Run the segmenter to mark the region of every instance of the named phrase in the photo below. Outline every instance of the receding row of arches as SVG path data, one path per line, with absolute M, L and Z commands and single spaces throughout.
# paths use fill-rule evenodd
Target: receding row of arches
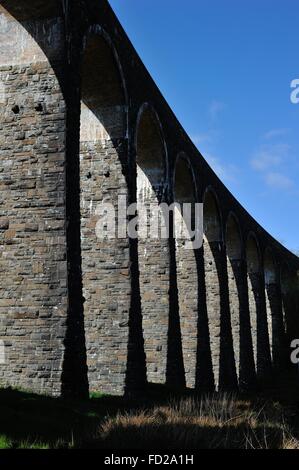
M 217 196 L 213 188 L 207 186 L 203 198 L 203 245 L 195 249 L 186 249 L 186 240 L 175 237 L 149 236 L 156 216 L 163 226 L 187 226 L 191 236 L 191 230 L 178 206 L 167 221 L 159 205 L 163 203 L 186 203 L 190 205 L 191 223 L 194 217 L 195 203 L 200 201 L 194 168 L 185 152 L 178 155 L 172 168 L 170 163 L 161 123 L 153 107 L 147 104 L 140 107 L 134 140 L 128 131 L 128 98 L 120 62 L 111 43 L 99 28 L 92 27 L 85 41 L 82 62 L 81 87 L 80 154 L 81 216 L 81 238 L 86 344 L 90 387 L 110 391 L 119 391 L 125 386 L 128 355 L 135 340 L 141 344 L 139 361 L 145 358 L 147 381 L 157 383 L 178 383 L 190 387 L 228 389 L 254 387 L 258 376 L 266 376 L 275 368 L 285 364 L 288 317 L 291 309 L 291 277 L 285 265 L 280 272 L 273 253 L 269 247 L 262 255 L 256 235 L 250 232 L 245 243 L 237 216 L 230 212 L 224 225 Z M 95 232 L 99 212 L 96 207 L 103 202 L 112 203 L 116 208 L 115 219 L 118 215 L 120 196 L 136 204 L 137 226 L 136 277 L 132 279 L 132 252 L 129 238 L 105 237 L 99 239 Z M 142 338 L 134 338 L 132 331 L 132 318 L 140 308 Z M 132 300 L 132 291 L 138 300 Z

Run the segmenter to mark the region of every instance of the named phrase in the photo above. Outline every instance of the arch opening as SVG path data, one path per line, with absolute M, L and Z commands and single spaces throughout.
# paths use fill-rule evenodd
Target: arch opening
M 167 154 L 160 123 L 154 110 L 148 104 L 141 108 L 137 124 L 136 137 L 136 154 L 137 176 L 136 194 L 138 221 L 138 254 L 141 309 L 148 382 L 157 383 L 166 383 L 168 350 L 170 267 L 168 239 L 162 239 L 160 228 L 164 223 L 163 214 L 159 206 L 163 199 L 166 187 L 166 170 Z
M 109 393 L 123 393 L 126 385 L 129 310 L 130 306 L 130 269 L 129 241 L 126 236 L 118 238 L 118 207 L 119 197 L 128 202 L 127 173 L 127 141 L 126 136 L 127 108 L 125 88 L 117 55 L 108 39 L 94 27 L 88 33 L 85 39 L 81 65 L 80 159 L 80 191 L 82 270 L 87 359 L 90 390 L 99 390 Z
M 250 315 L 251 328 L 255 365 L 258 378 L 267 378 L 271 372 L 271 356 L 266 304 L 265 291 L 265 284 L 260 252 L 258 243 L 254 234 L 250 233 L 247 239 L 246 250 L 248 285 L 248 291 Z
M 179 204 L 174 213 L 174 222 L 176 227 L 183 227 L 176 237 L 176 268 L 178 295 L 179 312 L 182 340 L 182 348 L 186 385 L 190 388 L 195 388 L 196 382 L 196 376 L 198 337 L 197 333 L 198 325 L 198 288 L 199 290 L 198 280 L 197 263 L 195 251 L 192 247 L 187 245 L 190 241 L 192 236 L 192 219 L 194 215 L 194 206 L 196 202 L 196 187 L 193 172 L 188 159 L 184 155 L 180 154 L 177 159 L 174 171 L 174 181 L 173 190 L 175 203 Z M 186 216 L 182 204 L 190 204 L 190 220 L 185 220 Z
M 241 315 L 244 300 L 243 298 L 244 290 L 243 292 L 242 259 L 242 247 L 241 236 L 238 223 L 235 217 L 231 213 L 227 219 L 226 230 L 226 246 L 227 260 L 228 282 L 231 326 L 235 364 L 238 377 L 240 380 L 240 353 L 241 347 L 240 343 L 241 337 L 240 331 L 243 319 Z
M 220 362 L 221 340 L 221 312 L 222 306 L 220 281 L 221 283 L 222 245 L 222 236 L 220 216 L 218 207 L 215 196 L 211 190 L 207 190 L 204 197 L 203 210 L 203 216 L 204 242 L 203 247 L 206 295 L 206 303 L 209 331 L 210 345 L 214 382 L 216 389 L 220 387 Z
M 274 368 L 281 368 L 283 364 L 283 358 L 284 328 L 283 321 L 282 298 L 281 289 L 279 281 L 275 258 L 270 248 L 267 248 L 264 256 L 264 274 L 265 280 L 266 302 L 269 341 L 272 361 Z
M 292 280 L 290 271 L 287 264 L 284 263 L 281 267 L 280 275 L 281 283 L 281 287 L 283 307 L 283 326 L 284 332 L 287 338 L 291 338 L 290 329 L 291 314 L 292 310 L 291 303 L 292 305 Z
M 226 230 L 226 249 L 227 255 L 230 260 L 235 260 L 237 261 L 242 259 L 242 244 L 241 235 L 238 222 L 234 215 L 230 214 L 227 221 Z
M 255 368 L 257 368 L 257 343 L 258 339 L 257 330 L 257 321 L 258 309 L 259 305 L 258 303 L 259 299 L 258 295 L 259 285 L 259 279 L 261 270 L 260 259 L 259 251 L 256 239 L 254 235 L 250 234 L 247 240 L 246 249 L 247 270 L 248 280 L 248 294 L 249 300 L 250 320 L 252 341 L 255 365 Z
M 281 289 L 282 301 L 282 313 L 283 317 L 282 324 L 283 322 L 282 329 L 284 349 L 284 354 L 285 364 L 290 364 L 290 361 L 288 355 L 289 346 L 296 335 L 296 330 L 298 329 L 294 314 L 295 310 L 294 288 L 294 284 L 290 269 L 285 262 L 281 267 L 280 274 Z
M 274 337 L 273 324 L 275 312 L 277 305 L 274 304 L 277 302 L 277 289 L 276 285 L 277 283 L 275 265 L 274 259 L 270 249 L 266 249 L 264 260 L 264 271 L 266 294 L 266 301 L 267 319 L 269 340 L 271 356 L 273 362 L 273 340 L 275 341 Z
M 81 69 L 81 114 L 80 137 L 81 144 L 84 142 L 88 143 L 97 142 L 99 143 L 104 140 L 124 139 L 126 134 L 126 105 L 124 89 L 119 69 L 112 49 L 104 38 L 98 34 L 90 34 L 87 38 L 84 51 Z

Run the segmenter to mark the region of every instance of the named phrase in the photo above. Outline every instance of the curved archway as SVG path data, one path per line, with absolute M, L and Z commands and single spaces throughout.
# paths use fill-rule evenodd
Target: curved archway
M 128 336 L 128 318 L 130 306 L 130 275 L 129 242 L 126 234 L 119 236 L 119 216 L 123 217 L 119 212 L 119 202 L 126 203 L 128 199 L 127 177 L 127 139 L 126 118 L 127 106 L 125 88 L 115 50 L 101 29 L 95 26 L 88 31 L 84 43 L 81 68 L 80 158 L 82 268 L 87 358 L 89 381 L 91 390 L 99 390 L 109 393 L 123 393 L 126 379 Z
M 230 304 L 231 323 L 235 358 L 236 367 L 239 380 L 239 388 L 247 390 L 255 387 L 255 371 L 250 322 L 248 291 L 245 259 L 243 255 L 243 245 L 241 232 L 239 222 L 235 215 L 231 212 L 227 218 L 226 229 L 226 251 L 228 263 L 229 294 Z
M 287 264 L 283 263 L 280 270 L 280 277 L 282 300 L 283 326 L 282 324 L 283 332 L 284 356 L 284 363 L 287 364 L 290 362 L 288 356 L 288 350 L 292 340 L 294 336 L 294 331 L 297 331 L 293 328 L 292 323 L 294 320 L 294 310 L 293 285 L 291 273 L 289 268 Z
M 271 251 L 267 247 L 264 257 L 264 270 L 266 293 L 266 299 L 267 317 L 269 340 L 270 348 L 272 360 L 273 360 L 273 323 L 272 300 L 274 300 L 275 294 L 273 291 L 276 290 L 276 286 L 277 282 L 275 266 L 274 259 Z
M 222 238 L 220 217 L 217 204 L 214 195 L 212 191 L 207 191 L 204 198 L 203 215 L 204 219 L 203 223 L 204 233 L 204 259 L 205 273 L 206 295 L 206 301 L 209 327 L 210 343 L 214 380 L 216 388 L 219 386 L 220 352 L 220 335 L 221 321 L 220 317 L 221 313 L 220 293 L 219 278 L 217 266 L 217 260 L 221 246 Z
M 256 239 L 254 235 L 250 234 L 248 237 L 246 247 L 246 254 L 247 264 L 248 280 L 249 290 L 248 294 L 249 298 L 250 320 L 253 349 L 255 363 L 255 367 L 257 367 L 257 326 L 258 304 L 257 292 L 256 288 L 258 283 L 258 278 L 260 274 L 261 270 L 260 258 L 259 251 Z
M 259 278 L 261 270 L 261 267 L 259 250 L 256 238 L 254 234 L 250 233 L 247 239 L 246 250 L 247 269 L 248 277 L 248 285 L 249 289 L 248 293 L 249 301 L 250 319 L 252 340 L 254 357 L 255 365 L 256 370 L 257 368 L 257 344 L 258 340 L 257 329 L 257 319 L 259 303 L 258 293 L 259 285 Z
M 274 256 L 270 248 L 267 248 L 264 257 L 264 270 L 266 294 L 266 299 L 267 317 L 270 349 L 271 353 L 273 366 L 279 369 L 283 364 L 283 322 L 282 301 L 280 285 Z
M 289 339 L 291 337 L 290 332 L 290 320 L 292 309 L 291 305 L 292 281 L 290 270 L 287 264 L 283 263 L 280 270 L 280 277 L 281 287 L 283 306 L 283 318 L 284 332 Z
M 269 341 L 267 322 L 266 303 L 265 298 L 264 277 L 262 271 L 261 259 L 259 247 L 255 233 L 250 233 L 247 238 L 246 249 L 247 272 L 248 278 L 248 291 L 250 315 L 251 328 L 255 365 L 258 377 L 263 377 L 269 374 L 271 367 L 271 361 Z
M 285 342 L 286 354 L 285 353 L 286 360 L 286 364 L 290 363 L 288 354 L 290 345 L 293 339 L 298 338 L 298 320 L 297 322 L 298 314 L 297 316 L 298 308 L 298 278 L 299 280 L 298 272 L 294 271 L 289 267 L 287 263 L 283 263 L 281 267 L 280 275 L 281 283 L 282 300 L 283 310 L 283 329 Z
M 227 262 L 229 296 L 230 308 L 230 316 L 235 363 L 238 379 L 240 375 L 240 300 L 238 286 L 240 273 L 239 272 L 241 266 L 242 252 L 241 236 L 237 221 L 234 215 L 230 213 L 227 220 L 226 227 L 226 251 L 228 263 Z
M 215 385 L 219 389 L 235 389 L 237 385 L 237 379 L 234 358 L 230 320 L 228 288 L 227 267 L 225 252 L 223 242 L 221 219 L 219 208 L 215 194 L 212 189 L 208 189 L 205 194 L 204 198 L 203 213 L 204 243 L 203 247 L 204 251 L 205 280 L 206 290 L 206 301 L 209 327 L 210 343 Z
M 194 388 L 196 384 L 197 347 L 198 338 L 197 334 L 198 320 L 198 280 L 196 256 L 193 247 L 188 245 L 192 237 L 192 228 L 194 224 L 195 208 L 196 198 L 197 200 L 195 179 L 190 163 L 185 154 L 179 154 L 176 160 L 173 186 L 174 202 L 179 205 L 175 210 L 175 228 L 181 227 L 181 232 L 176 235 L 176 267 L 178 292 L 179 310 L 182 338 L 182 346 L 185 375 L 185 379 L 187 387 Z
M 166 181 L 167 155 L 165 144 L 160 123 L 157 115 L 151 106 L 145 104 L 139 112 L 136 135 L 137 193 L 138 231 L 138 251 L 141 306 L 148 382 L 159 383 L 165 383 L 166 379 L 168 346 L 169 310 L 169 249 L 168 240 L 161 237 L 160 229 L 164 222 L 163 215 L 160 209 L 159 205 L 163 200 L 167 183 Z
M 240 270 L 242 262 L 242 247 L 241 236 L 238 223 L 236 217 L 230 212 L 226 226 L 226 250 L 228 261 L 228 270 L 229 292 L 230 305 L 231 323 L 236 368 L 238 376 L 240 375 L 240 309 L 242 300 L 240 299 L 239 284 L 241 275 Z

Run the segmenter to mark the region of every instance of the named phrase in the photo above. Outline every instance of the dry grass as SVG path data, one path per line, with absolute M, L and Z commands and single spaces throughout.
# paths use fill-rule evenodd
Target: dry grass
M 85 402 L 50 398 L 10 389 L 0 390 L 0 448 L 82 448 L 163 450 L 180 449 L 190 450 L 195 449 L 299 449 L 299 390 L 298 375 L 286 374 L 275 383 L 252 395 L 210 394 L 199 397 L 189 390 L 180 393 L 161 387 L 151 387 L 141 395 L 128 397 L 95 396 Z
M 224 394 L 218 395 L 214 394 L 199 399 L 189 398 L 171 401 L 167 406 L 159 406 L 152 409 L 135 412 L 120 413 L 111 418 L 106 418 L 100 427 L 98 434 L 89 446 L 98 446 L 106 448 L 177 449 L 238 449 L 268 449 L 275 448 L 294 449 L 299 448 L 299 440 L 293 436 L 289 426 L 286 422 L 285 410 L 277 403 L 270 402 L 256 403 L 240 400 L 233 395 Z

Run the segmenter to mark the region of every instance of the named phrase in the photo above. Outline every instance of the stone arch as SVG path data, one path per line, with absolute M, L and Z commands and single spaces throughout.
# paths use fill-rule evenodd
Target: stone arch
M 264 260 L 264 269 L 265 281 L 266 285 L 275 284 L 277 284 L 278 280 L 277 276 L 276 263 L 273 252 L 272 251 L 268 246 L 265 251 Z
M 264 270 L 266 293 L 266 301 L 267 317 L 269 340 L 270 347 L 272 362 L 273 360 L 273 334 L 274 336 L 273 327 L 273 301 L 276 296 L 277 274 L 276 270 L 274 257 L 272 252 L 268 246 L 265 251 L 264 258 Z
M 289 359 L 288 354 L 290 345 L 293 339 L 297 339 L 299 334 L 298 329 L 297 313 L 298 311 L 298 288 L 299 272 L 291 268 L 287 262 L 283 262 L 280 269 L 281 291 L 282 295 L 283 317 L 283 329 L 285 338 L 286 354 L 286 363 L 289 363 Z
M 283 327 L 285 335 L 289 338 L 291 337 L 290 332 L 290 320 L 292 308 L 291 306 L 292 280 L 290 270 L 288 264 L 284 262 L 280 268 L 280 279 L 282 296 L 283 308 Z
M 142 319 L 148 381 L 154 383 L 165 383 L 166 379 L 168 354 L 169 306 L 170 271 L 169 242 L 167 238 L 161 238 L 160 228 L 164 223 L 164 217 L 159 205 L 164 200 L 167 184 L 167 150 L 161 124 L 157 114 L 153 107 L 146 103 L 141 108 L 138 115 L 135 140 L 136 150 L 137 180 L 136 194 L 138 221 L 138 253 L 140 292 Z
M 259 273 L 261 270 L 261 266 L 260 253 L 259 244 L 256 235 L 252 232 L 250 232 L 247 238 L 246 248 L 247 268 L 249 273 Z
M 234 360 L 231 329 L 230 325 L 227 269 L 225 252 L 223 242 L 222 220 L 216 194 L 212 188 L 208 188 L 204 194 L 203 211 L 203 220 L 204 242 L 203 248 L 204 254 L 206 296 L 207 313 L 209 325 L 210 344 L 215 385 L 219 389 L 235 389 L 237 380 Z
M 221 313 L 220 294 L 219 277 L 217 269 L 217 256 L 220 250 L 220 243 L 222 242 L 221 223 L 217 201 L 213 190 L 207 189 L 204 196 L 203 208 L 204 254 L 205 277 L 206 291 L 206 300 L 210 339 L 210 343 L 214 380 L 216 388 L 219 386 L 220 362 L 220 333 L 221 321 L 220 317 Z
M 222 220 L 220 212 L 219 207 L 218 199 L 216 194 L 212 187 L 208 187 L 205 192 L 204 197 L 204 237 L 210 242 L 222 243 L 223 239 L 222 228 Z
M 282 321 L 282 329 L 284 349 L 284 359 L 285 364 L 290 363 L 288 355 L 289 347 L 293 338 L 294 338 L 294 334 L 297 328 L 297 324 L 294 326 L 294 320 L 295 302 L 294 296 L 293 281 L 290 268 L 285 261 L 280 267 L 280 278 L 282 301 L 282 312 L 283 316 Z
M 230 260 L 238 260 L 242 259 L 243 253 L 243 247 L 242 236 L 239 222 L 237 216 L 232 212 L 230 212 L 227 219 L 226 226 L 226 253 Z
M 255 367 L 257 366 L 257 311 L 256 292 L 255 287 L 257 283 L 257 280 L 260 275 L 261 271 L 261 267 L 260 254 L 258 244 L 256 237 L 254 233 L 250 233 L 247 239 L 246 248 L 247 271 L 248 275 L 248 283 L 249 289 L 248 293 L 249 301 L 250 319 L 252 340 L 254 357 Z
M 278 274 L 277 265 L 274 255 L 271 249 L 267 247 L 264 254 L 264 272 L 265 282 L 266 298 L 267 320 L 268 324 L 269 340 L 272 362 L 274 367 L 278 368 L 282 366 L 283 358 L 283 321 L 282 300 L 280 282 Z
M 162 202 L 167 186 L 168 160 L 167 148 L 161 123 L 157 113 L 153 107 L 149 103 L 144 103 L 141 107 L 138 114 L 136 129 L 136 135 L 135 144 L 136 148 L 137 178 L 137 184 L 143 188 L 144 193 L 139 195 L 142 199 L 153 197 L 154 201 Z M 151 196 L 151 190 L 153 193 Z
M 264 276 L 262 270 L 262 265 L 259 244 L 255 233 L 251 232 L 248 235 L 246 245 L 246 258 L 247 268 L 248 290 L 251 330 L 255 365 L 258 377 L 263 377 L 269 374 L 271 366 L 271 361 L 267 320 L 264 281 Z
M 1 205 L 1 219 L 5 217 L 4 229 L 1 234 L 1 252 L 8 252 L 8 257 L 1 256 L 0 282 L 1 299 L 5 299 L 0 308 L 0 335 L 6 345 L 7 321 L 11 324 L 8 341 L 14 346 L 6 349 L 6 363 L 0 366 L 0 385 L 20 386 L 38 393 L 43 392 L 58 396 L 62 391 L 61 379 L 65 353 L 66 322 L 68 305 L 66 251 L 65 202 L 65 100 L 62 58 L 65 54 L 64 43 L 63 17 L 59 8 L 40 5 L 39 12 L 35 11 L 32 2 L 26 2 L 22 6 L 19 2 L 5 1 L 0 5 L 0 81 L 1 85 L 0 106 L 1 138 L 5 140 L 5 146 L 1 150 L 2 180 L 14 182 L 0 195 L 5 203 Z M 79 374 L 77 369 L 78 392 L 80 388 Z M 14 284 L 14 289 L 8 289 L 11 280 Z
M 127 172 L 127 101 L 125 84 L 116 51 L 106 33 L 99 26 L 93 26 L 87 31 L 83 43 L 81 66 L 80 160 L 80 184 L 82 271 L 87 360 L 90 389 L 113 393 L 124 393 L 126 379 L 130 298 L 131 289 L 130 275 L 129 241 L 125 230 L 126 215 L 120 212 L 120 207 L 125 206 L 128 201 Z
M 227 219 L 226 226 L 226 244 L 227 264 L 229 289 L 230 311 L 232 333 L 236 367 L 240 389 L 247 389 L 254 388 L 255 384 L 255 375 L 254 360 L 250 327 L 250 320 L 247 277 L 242 234 L 239 222 L 236 215 L 232 212 L 230 212 Z
M 196 254 L 190 243 L 194 223 L 195 209 L 195 204 L 197 200 L 197 195 L 196 184 L 193 170 L 190 162 L 188 158 L 184 153 L 180 153 L 176 159 L 174 170 L 173 187 L 174 202 L 179 205 L 175 208 L 174 219 L 174 224 L 176 228 L 176 267 L 179 311 L 182 339 L 182 348 L 184 364 L 185 378 L 187 387 L 194 388 L 196 383 L 197 346 L 198 340 L 197 332 L 198 322 L 198 278 Z M 183 210 L 183 204 L 188 204 L 190 208 L 190 219 L 187 212 Z M 177 227 L 182 227 L 182 234 L 178 233 Z
M 235 361 L 238 378 L 240 374 L 240 337 L 240 315 L 242 300 L 240 297 L 243 294 L 240 291 L 242 279 L 241 267 L 242 263 L 242 242 L 239 224 L 237 218 L 234 213 L 230 212 L 227 219 L 226 226 L 226 246 L 228 277 L 229 296 L 230 304 L 230 313 L 232 333 Z

